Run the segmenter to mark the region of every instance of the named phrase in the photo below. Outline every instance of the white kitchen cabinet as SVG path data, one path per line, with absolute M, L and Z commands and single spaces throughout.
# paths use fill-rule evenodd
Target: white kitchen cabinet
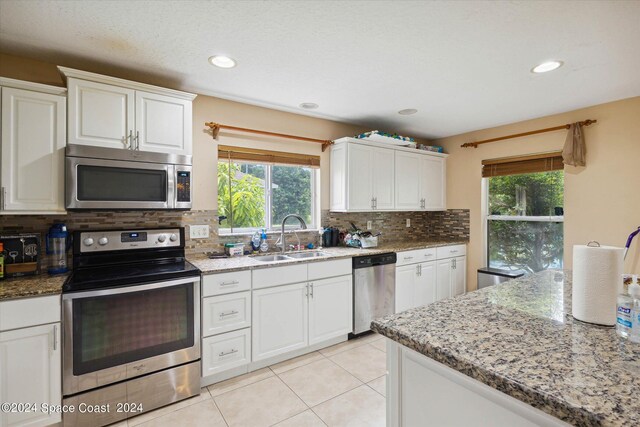
M 436 299 L 439 300 L 463 294 L 466 292 L 466 256 L 457 257 L 437 260 L 437 284 Z
M 69 144 L 87 145 L 106 148 L 128 149 L 133 142 L 135 123 L 135 91 L 127 88 L 96 82 L 70 78 L 68 82 L 69 97 L 68 138 Z
M 253 290 L 252 333 L 252 361 L 254 362 L 306 347 L 308 343 L 308 282 L 287 285 L 257 290 Z
M 330 210 L 338 212 L 389 211 L 446 210 L 446 155 L 403 147 L 393 146 L 351 138 L 341 138 L 331 147 L 330 196 Z
M 348 143 L 344 149 L 340 146 L 332 148 L 331 186 L 332 190 L 331 209 L 337 211 L 361 211 L 394 210 L 394 173 L 393 150 L 361 144 L 354 144 Z
M 228 370 L 240 367 L 249 363 L 251 359 L 251 334 L 250 329 L 244 329 L 205 338 L 202 341 L 202 376 L 204 377 L 216 374 Z
M 125 149 L 171 154 L 192 155 L 192 102 L 196 95 L 140 83 L 62 67 L 57 67 L 67 80 L 69 91 L 69 130 L 68 143 L 106 148 Z
M 11 79 L 1 79 L 0 85 L 12 84 L 29 88 L 41 89 L 52 88 L 46 93 L 14 87 L 3 86 L 1 109 L 2 120 L 1 145 L 1 199 L 0 212 L 8 214 L 34 214 L 38 213 L 59 214 L 65 212 L 64 193 L 64 154 L 66 134 L 66 98 L 59 93 L 64 93 L 64 89 L 56 88 L 16 81 Z
M 28 403 L 37 405 L 38 410 L 34 411 L 8 412 L 0 411 L 0 423 L 3 427 L 16 426 L 41 426 L 53 424 L 61 421 L 61 414 L 55 411 L 51 414 L 40 412 L 41 404 L 56 405 L 61 405 L 61 346 L 60 323 L 50 324 L 0 332 L 0 403 Z
M 446 210 L 446 167 L 445 158 L 431 155 L 421 155 L 420 162 L 419 183 L 420 181 L 420 198 L 423 210 Z
M 251 291 L 242 292 L 211 297 L 202 298 L 202 336 L 205 337 L 231 331 L 251 327 Z
M 309 283 L 309 331 L 308 346 L 334 338 L 346 335 L 352 331 L 352 275 L 347 275 L 321 280 L 315 280 Z
M 412 308 L 430 304 L 436 300 L 436 267 L 435 262 L 421 262 L 423 263 L 407 264 L 396 268 L 396 313 Z
M 190 154 L 192 150 L 192 131 L 191 126 L 192 118 L 192 102 L 187 100 L 148 92 L 136 91 L 135 97 L 136 113 L 136 149 L 153 152 L 183 154 Z

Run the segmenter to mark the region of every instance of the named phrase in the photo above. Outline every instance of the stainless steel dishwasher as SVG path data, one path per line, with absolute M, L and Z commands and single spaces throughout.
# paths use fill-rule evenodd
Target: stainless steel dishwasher
M 397 257 L 395 253 L 386 253 L 377 255 L 353 257 L 353 336 L 370 330 L 371 321 L 377 318 L 394 313 L 395 301 L 395 265 Z

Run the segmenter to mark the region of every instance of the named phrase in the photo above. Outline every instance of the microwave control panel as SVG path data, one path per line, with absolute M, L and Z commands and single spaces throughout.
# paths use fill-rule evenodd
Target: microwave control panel
M 182 171 L 178 170 L 176 176 L 177 174 L 176 183 L 176 202 L 191 202 L 191 190 L 190 186 L 191 182 L 191 171 Z

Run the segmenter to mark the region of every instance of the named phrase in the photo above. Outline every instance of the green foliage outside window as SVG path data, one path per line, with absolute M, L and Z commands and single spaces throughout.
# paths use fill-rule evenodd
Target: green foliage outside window
M 221 223 L 220 228 L 230 228 L 233 220 L 233 227 L 242 228 L 264 227 L 265 223 L 265 213 L 264 180 L 254 175 L 241 172 L 240 164 L 218 162 L 218 215 L 228 217 Z
M 534 273 L 549 268 L 561 268 L 563 261 L 563 222 L 541 222 L 521 220 L 490 220 L 488 222 L 488 254 L 490 267 L 523 269 Z M 489 178 L 489 215 L 524 216 L 559 216 L 563 203 L 564 179 L 563 171 L 548 172 L 495 177 Z

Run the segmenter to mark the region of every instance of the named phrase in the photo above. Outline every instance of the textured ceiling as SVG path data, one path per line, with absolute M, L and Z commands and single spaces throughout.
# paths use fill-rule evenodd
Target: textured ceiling
M 366 125 L 371 128 L 424 137 L 440 137 L 561 112 L 640 94 L 640 1 L 591 2 L 493 1 L 422 2 L 416 1 L 84 1 L 0 1 L 0 51 L 70 64 L 81 60 L 115 69 L 163 76 L 177 88 L 263 106 Z M 225 70 L 212 67 L 206 59 L 213 54 L 226 54 L 238 60 L 236 69 Z M 566 62 L 558 71 L 534 76 L 529 70 L 535 65 L 551 58 Z M 296 107 L 303 102 L 319 103 L 319 109 L 309 113 Z M 420 111 L 412 116 L 397 115 L 398 110 L 414 107 Z

